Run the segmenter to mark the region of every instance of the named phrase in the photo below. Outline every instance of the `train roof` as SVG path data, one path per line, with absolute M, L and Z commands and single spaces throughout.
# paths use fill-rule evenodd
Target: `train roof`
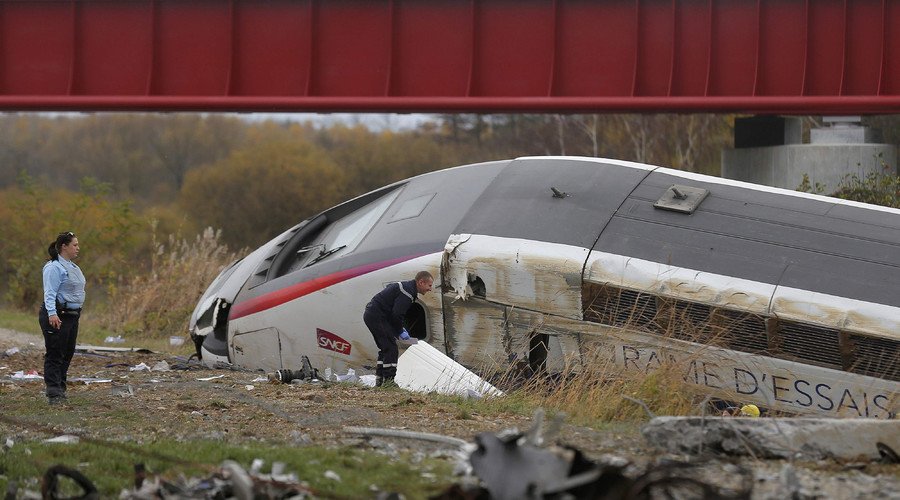
M 440 252 L 450 234 L 479 234 L 564 244 L 696 270 L 900 307 L 900 210 L 863 204 L 624 161 L 574 157 L 527 157 L 452 168 L 425 174 L 374 191 L 324 212 L 319 218 L 334 221 L 383 199 L 390 203 L 356 248 L 340 258 L 304 269 L 289 281 L 308 279 L 326 273 L 396 257 Z M 688 213 L 659 206 L 673 185 L 707 192 Z M 260 286 L 260 293 L 280 285 Z

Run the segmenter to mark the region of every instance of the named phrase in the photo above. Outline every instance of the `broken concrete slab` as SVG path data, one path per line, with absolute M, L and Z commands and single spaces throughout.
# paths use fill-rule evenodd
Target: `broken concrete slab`
M 658 448 L 674 453 L 695 454 L 709 452 L 770 458 L 794 458 L 817 459 L 827 458 L 850 459 L 879 459 L 878 442 L 894 450 L 900 449 L 900 420 L 799 418 L 663 417 L 655 417 L 643 427 L 642 434 L 648 443 Z
M 436 392 L 442 394 L 451 394 L 467 396 L 471 390 L 479 395 L 502 395 L 502 392 L 463 366 L 448 357 L 426 342 L 421 342 L 408 347 L 399 359 L 395 381 L 400 388 L 416 392 Z

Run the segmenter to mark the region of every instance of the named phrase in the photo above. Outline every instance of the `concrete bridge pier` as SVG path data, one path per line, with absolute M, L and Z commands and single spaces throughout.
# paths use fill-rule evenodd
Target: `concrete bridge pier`
M 859 116 L 837 116 L 824 118 L 825 126 L 810 130 L 810 143 L 803 143 L 801 117 L 754 116 L 736 119 L 734 135 L 735 148 L 722 150 L 721 177 L 794 190 L 802 184 L 804 174 L 808 175 L 812 188 L 818 183 L 825 186 L 824 193 L 829 195 L 838 188 L 843 177 L 849 174 L 857 174 L 862 179 L 871 172 L 884 173 L 884 164 L 890 167 L 889 173 L 897 174 L 897 146 L 881 143 L 879 131 L 863 126 Z

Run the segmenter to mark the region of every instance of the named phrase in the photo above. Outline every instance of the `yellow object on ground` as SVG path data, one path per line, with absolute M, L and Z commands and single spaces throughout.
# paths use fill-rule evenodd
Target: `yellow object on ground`
M 741 416 L 758 417 L 760 416 L 760 411 L 757 406 L 752 404 L 748 404 L 743 406 L 740 410 Z

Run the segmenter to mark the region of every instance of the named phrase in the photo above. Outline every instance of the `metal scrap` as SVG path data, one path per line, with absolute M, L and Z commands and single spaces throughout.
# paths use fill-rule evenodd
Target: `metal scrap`
M 697 478 L 692 473 L 696 464 L 677 462 L 660 462 L 647 467 L 642 473 L 636 475 L 630 471 L 631 463 L 618 460 L 608 463 L 597 463 L 587 459 L 578 449 L 564 445 L 553 444 L 543 445 L 549 441 L 543 434 L 543 410 L 535 413 L 533 428 L 525 434 L 513 429 L 496 434 L 483 433 L 476 436 L 476 448 L 470 453 L 471 472 L 480 482 L 476 485 L 464 481 L 449 488 L 436 498 L 449 499 L 489 498 L 496 499 L 533 499 L 556 498 L 587 499 L 651 499 L 662 493 L 672 497 L 672 491 L 682 491 L 694 497 L 729 499 L 748 499 L 752 490 L 752 475 L 746 470 L 738 468 L 742 486 L 736 490 L 727 490 L 707 483 Z

